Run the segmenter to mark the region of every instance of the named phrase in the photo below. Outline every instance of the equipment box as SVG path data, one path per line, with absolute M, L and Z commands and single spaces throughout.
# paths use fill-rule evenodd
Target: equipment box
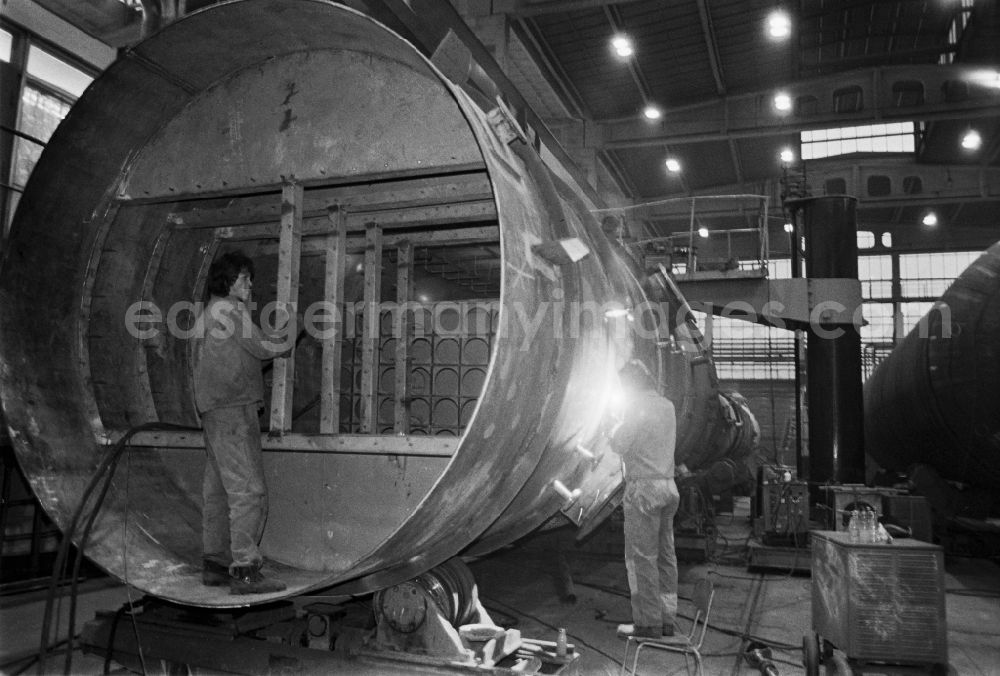
M 864 662 L 881 662 L 893 664 L 947 664 L 947 635 L 945 607 L 943 550 L 938 546 L 911 539 L 897 539 L 891 544 L 852 543 L 847 532 L 812 531 L 812 608 L 813 628 L 818 635 L 851 658 Z

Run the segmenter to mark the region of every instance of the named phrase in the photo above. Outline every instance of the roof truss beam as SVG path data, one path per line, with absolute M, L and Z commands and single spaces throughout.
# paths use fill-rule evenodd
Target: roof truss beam
M 800 104 L 810 102 L 816 109 L 807 114 L 797 111 L 780 116 L 771 107 L 776 89 L 722 97 L 702 103 L 668 110 L 656 124 L 639 118 L 596 122 L 588 137 L 598 149 L 619 149 L 781 135 L 786 135 L 801 130 L 907 120 L 958 119 L 983 116 L 985 112 L 1000 116 L 1000 91 L 975 84 L 972 67 L 964 66 L 893 66 L 848 72 L 793 83 L 781 88 Z M 853 112 L 837 112 L 835 95 L 838 91 L 861 93 L 861 109 Z M 915 83 L 922 85 L 922 104 L 897 105 L 903 83 Z M 970 97 L 956 102 L 948 98 L 950 92 L 968 82 Z
M 821 194 L 828 181 L 839 179 L 844 182 L 842 192 L 859 198 L 859 208 L 883 208 L 961 204 L 973 202 L 1000 201 L 1000 169 L 965 165 L 928 165 L 911 162 L 861 162 L 844 160 L 819 162 L 810 170 L 809 181 L 817 195 Z M 648 199 L 649 205 L 641 215 L 651 220 L 690 219 L 690 202 L 681 195 L 674 194 Z M 745 212 L 747 204 L 733 200 L 729 206 L 720 201 L 697 207 L 697 212 L 704 216 L 738 215 Z M 890 189 L 884 194 L 870 194 L 870 179 L 878 176 L 877 183 L 886 185 L 882 177 L 888 178 Z M 714 186 L 708 194 L 738 193 L 740 186 Z M 919 192 L 915 191 L 916 179 L 920 182 Z
M 639 0 L 543 0 L 539 1 L 525 0 L 492 0 L 492 12 L 498 14 L 502 13 L 515 17 L 526 17 L 550 14 L 567 13 L 627 4 Z

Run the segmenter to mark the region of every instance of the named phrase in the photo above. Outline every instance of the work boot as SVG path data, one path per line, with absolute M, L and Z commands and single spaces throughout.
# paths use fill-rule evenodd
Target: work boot
M 203 558 L 202 577 L 203 584 L 207 586 L 224 586 L 230 584 L 231 577 L 228 566 L 210 558 Z
M 233 566 L 230 570 L 230 593 L 234 595 L 260 594 L 277 592 L 285 590 L 286 586 L 283 582 L 265 577 L 262 573 L 259 565 Z

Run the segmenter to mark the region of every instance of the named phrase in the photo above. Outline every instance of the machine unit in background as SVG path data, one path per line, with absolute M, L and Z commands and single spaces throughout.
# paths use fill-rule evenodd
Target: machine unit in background
M 891 544 L 853 543 L 846 532 L 813 531 L 811 539 L 812 563 L 812 613 L 814 633 L 806 635 L 804 642 L 807 675 L 819 673 L 815 663 L 821 656 L 834 658 L 834 649 L 841 651 L 848 660 L 906 665 L 948 664 L 945 608 L 943 551 L 941 547 L 912 539 L 897 539 Z
M 754 510 L 753 514 L 755 531 L 766 545 L 785 546 L 799 546 L 805 544 L 809 528 L 808 483 L 796 479 L 795 469 L 783 466 L 763 466 L 758 468 L 758 486 L 757 493 L 753 502 Z
M 850 516 L 852 511 L 873 511 L 879 519 L 883 514 L 883 496 L 897 493 L 896 489 L 867 487 L 860 484 L 846 484 L 835 486 L 825 486 L 821 487 L 826 493 L 826 500 L 827 514 L 826 525 L 829 530 L 838 531 L 847 531 Z
M 926 542 L 933 542 L 933 524 L 930 505 L 926 497 L 911 495 L 886 495 L 883 500 L 885 521 L 909 529 L 912 538 Z

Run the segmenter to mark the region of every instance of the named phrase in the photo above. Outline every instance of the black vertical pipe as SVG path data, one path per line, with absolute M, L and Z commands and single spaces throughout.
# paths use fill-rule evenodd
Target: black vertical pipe
M 810 476 L 808 452 L 803 452 L 803 426 L 804 414 L 803 366 L 802 331 L 796 328 L 794 332 L 794 389 L 795 455 L 797 476 L 805 480 Z M 802 278 L 801 242 L 802 238 L 802 227 L 800 223 L 801 218 L 797 210 L 792 208 L 789 213 L 789 218 L 793 228 L 789 234 L 791 263 L 791 278 Z
M 809 481 L 813 484 L 838 483 L 865 483 L 865 470 L 860 336 L 854 323 L 838 324 L 825 323 L 811 316 L 807 341 L 807 375 L 809 426 Z M 805 252 L 807 278 L 858 278 L 856 219 L 856 198 L 845 196 L 826 196 L 801 200 L 797 205 L 802 211 L 806 247 Z

